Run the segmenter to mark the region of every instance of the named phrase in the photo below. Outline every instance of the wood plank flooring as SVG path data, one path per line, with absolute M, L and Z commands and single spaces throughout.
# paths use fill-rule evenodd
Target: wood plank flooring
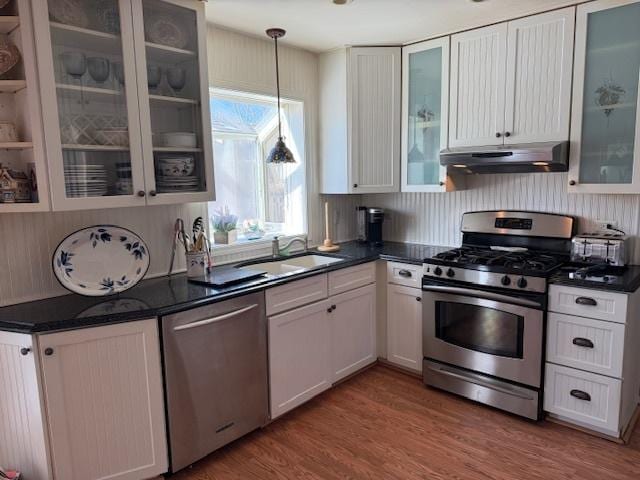
M 191 468 L 172 476 L 174 480 L 323 479 L 437 479 L 550 480 L 559 479 L 604 480 L 640 479 L 640 428 L 636 429 L 629 445 L 623 446 L 548 422 L 538 424 L 423 386 L 420 380 L 382 366 L 375 366 L 260 430 L 214 453 Z

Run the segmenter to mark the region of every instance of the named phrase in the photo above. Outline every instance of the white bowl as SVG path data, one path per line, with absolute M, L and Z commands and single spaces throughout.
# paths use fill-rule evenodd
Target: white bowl
M 197 148 L 197 134 L 190 132 L 167 132 L 159 135 L 159 143 L 163 146 L 168 147 L 191 148 Z

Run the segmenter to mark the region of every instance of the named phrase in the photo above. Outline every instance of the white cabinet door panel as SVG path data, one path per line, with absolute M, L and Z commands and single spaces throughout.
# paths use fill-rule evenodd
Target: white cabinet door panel
M 507 24 L 503 23 L 454 35 L 451 38 L 451 73 L 449 147 L 496 145 L 503 143 L 506 64 L 507 34 Z
M 43 381 L 47 406 L 52 457 L 55 479 L 84 480 L 104 478 L 123 480 L 135 480 L 152 477 L 166 472 L 168 464 L 159 338 L 156 319 L 44 335 L 40 336 L 40 351 L 42 355 Z
M 421 299 L 422 293 L 420 289 L 388 284 L 387 294 L 387 361 L 418 372 L 422 372 L 422 306 Z
M 575 7 L 564 9 L 513 21 L 508 24 L 507 76 L 506 85 L 505 118 L 505 144 L 563 141 L 569 140 L 569 130 L 574 30 Z
M 327 274 L 322 274 L 289 283 L 266 290 L 266 313 L 269 316 L 321 300 L 327 297 Z
M 333 310 L 330 315 L 331 327 L 331 342 L 332 378 L 333 382 L 337 381 L 376 361 L 376 286 L 374 284 L 329 298 L 329 302 Z
M 328 291 L 329 295 L 335 295 L 349 291 L 375 282 L 376 278 L 376 274 L 375 261 L 334 271 L 329 273 L 328 282 Z
M 269 362 L 270 384 L 270 409 L 272 419 L 277 417 L 307 401 L 330 387 L 332 383 L 330 349 L 329 301 L 323 301 L 269 318 Z
M 401 49 L 397 47 L 365 47 L 349 49 L 349 95 L 351 118 L 350 124 L 351 166 L 351 175 L 354 193 L 382 193 L 399 191 L 400 160 L 401 106 Z

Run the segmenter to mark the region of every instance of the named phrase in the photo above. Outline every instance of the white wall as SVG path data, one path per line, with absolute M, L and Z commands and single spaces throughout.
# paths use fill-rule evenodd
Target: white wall
M 636 236 L 640 234 L 640 195 L 605 195 L 567 194 L 567 173 L 531 173 L 519 174 L 475 175 L 467 177 L 467 189 L 459 192 L 443 193 L 409 193 L 364 195 L 363 203 L 368 206 L 379 206 L 388 210 L 384 226 L 385 239 L 437 245 L 457 246 L 461 243 L 460 224 L 461 217 L 464 212 L 478 210 L 515 209 L 539 211 L 572 215 L 578 217 L 578 232 L 595 230 L 594 220 L 612 221 L 629 234 Z M 640 264 L 640 252 L 635 237 L 632 242 L 632 260 Z

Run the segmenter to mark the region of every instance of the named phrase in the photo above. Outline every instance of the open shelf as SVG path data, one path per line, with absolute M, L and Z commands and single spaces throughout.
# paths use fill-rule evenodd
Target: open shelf
M 188 105 L 195 105 L 200 104 L 198 100 L 186 98 L 176 97 L 161 95 L 149 95 L 150 102 L 159 102 L 176 103 Z
M 8 34 L 17 28 L 20 24 L 20 20 L 18 16 L 0 16 L 0 34 Z
M 14 93 L 26 88 L 26 80 L 0 80 L 0 93 Z
M 417 121 L 415 125 L 416 128 L 421 129 L 436 127 L 439 127 L 441 123 L 440 121 Z
M 179 147 L 153 147 L 154 152 L 163 153 L 163 152 L 168 153 L 188 153 L 195 152 L 193 153 L 202 152 L 202 148 Z
M 193 60 L 193 59 L 197 58 L 197 53 L 194 51 L 172 47 L 150 42 L 145 42 L 147 49 L 147 55 L 149 60 L 162 63 L 176 63 Z
M 116 35 L 104 32 L 64 24 L 56 22 L 50 22 L 53 44 L 74 48 L 82 47 L 85 51 L 93 51 L 114 54 L 122 54 L 121 38 Z
M 129 151 L 129 146 L 103 145 L 76 144 L 62 144 L 62 149 L 65 150 L 88 151 L 107 151 Z
M 33 148 L 33 143 L 31 142 L 0 142 L 0 150 L 23 150 Z

